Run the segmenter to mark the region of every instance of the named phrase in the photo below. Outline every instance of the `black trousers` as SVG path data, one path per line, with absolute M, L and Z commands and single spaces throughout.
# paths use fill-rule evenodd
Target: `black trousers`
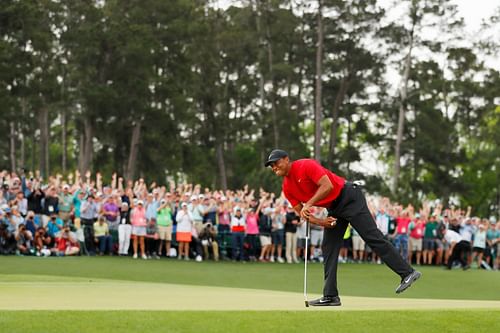
M 346 183 L 339 197 L 333 202 L 328 210 L 330 216 L 337 218 L 337 225 L 333 228 L 325 228 L 322 247 L 324 259 L 324 285 L 323 296 L 338 296 L 337 281 L 337 270 L 339 253 L 343 242 L 343 237 L 349 222 L 360 236 L 385 263 L 390 268 L 402 278 L 411 273 L 413 269 L 401 256 L 392 244 L 386 239 L 378 228 L 367 206 L 365 197 L 360 187 L 351 183 Z
M 89 255 L 95 255 L 96 251 L 95 243 L 95 239 L 93 225 L 94 221 L 90 219 L 83 219 L 82 217 L 81 221 L 83 225 L 84 236 L 85 242 L 85 246 Z
M 467 262 L 464 258 L 468 253 L 470 250 L 470 242 L 466 241 L 460 241 L 454 245 L 452 252 L 448 260 L 447 266 L 449 270 L 450 268 L 451 270 L 454 260 L 458 260 L 462 266 L 462 267 L 466 267 L 467 266 Z

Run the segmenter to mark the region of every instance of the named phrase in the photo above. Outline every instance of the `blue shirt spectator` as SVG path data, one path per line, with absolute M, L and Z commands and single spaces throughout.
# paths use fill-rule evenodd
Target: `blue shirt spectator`
M 149 220 L 154 219 L 152 218 L 157 219 L 157 211 L 159 207 L 159 202 L 153 199 L 153 198 L 152 194 L 149 194 L 148 197 L 146 204 L 146 219 Z
M 55 237 L 62 229 L 64 225 L 64 222 L 59 218 L 56 215 L 52 214 L 50 219 L 47 225 L 47 232 L 51 237 Z

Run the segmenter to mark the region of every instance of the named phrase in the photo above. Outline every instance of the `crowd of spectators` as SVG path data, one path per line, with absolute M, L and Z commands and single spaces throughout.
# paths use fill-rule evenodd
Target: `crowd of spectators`
M 257 192 L 246 187 L 239 190 L 211 190 L 198 185 L 169 183 L 165 187 L 154 183 L 148 184 L 141 178 L 136 181 L 126 181 L 114 174 L 110 182 L 105 184 L 100 173 L 80 175 L 78 171 L 63 178 L 60 174 L 43 181 L 38 173 L 19 174 L 2 171 L 0 175 L 0 254 L 32 255 L 36 256 L 109 255 L 128 256 L 145 259 L 176 258 L 180 260 L 222 260 L 297 263 L 304 259 L 306 229 L 285 198 L 261 189 Z M 500 224 L 493 218 L 488 219 L 472 216 L 472 209 L 446 208 L 439 204 L 432 205 L 424 201 L 418 210 L 410 205 L 404 207 L 385 198 L 368 196 L 369 206 L 379 229 L 395 246 L 408 261 L 418 265 L 442 265 L 450 270 L 454 266 L 498 269 L 500 262 Z M 359 262 L 382 263 L 352 228 L 347 228 L 339 262 Z M 311 223 L 309 260 L 322 262 L 321 246 L 323 229 Z M 315 207 L 313 215 L 318 218 L 325 218 L 327 213 L 325 209 Z

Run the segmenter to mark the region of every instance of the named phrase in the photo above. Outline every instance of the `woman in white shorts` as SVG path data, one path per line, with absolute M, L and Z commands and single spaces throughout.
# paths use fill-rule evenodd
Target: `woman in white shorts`
M 145 242 L 144 238 L 146 234 L 146 211 L 144 207 L 144 203 L 142 200 L 138 200 L 137 205 L 133 207 L 131 214 L 132 234 L 133 236 L 134 234 L 133 245 L 134 254 L 133 258 L 137 260 L 138 254 L 137 256 L 138 244 L 139 242 L 141 252 L 141 256 L 143 259 L 147 259 L 145 252 Z

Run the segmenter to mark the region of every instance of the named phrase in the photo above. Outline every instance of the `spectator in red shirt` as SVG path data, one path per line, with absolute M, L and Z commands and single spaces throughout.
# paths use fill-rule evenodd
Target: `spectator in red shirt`
M 408 260 L 411 264 L 413 254 L 416 254 L 416 265 L 420 265 L 423 243 L 423 239 L 425 227 L 425 221 L 418 212 L 415 216 L 415 220 L 411 222 L 409 227 L 410 231 L 409 252 Z
M 389 267 L 401 277 L 401 282 L 395 293 L 401 293 L 420 277 L 421 273 L 413 269 L 397 252 L 393 245 L 385 238 L 378 228 L 367 206 L 365 197 L 358 185 L 349 182 L 323 167 L 316 161 L 311 159 L 291 160 L 285 151 L 277 149 L 271 152 L 265 164 L 266 168 L 270 166 L 276 175 L 283 178 L 282 188 L 286 197 L 300 217 L 325 228 L 323 242 L 324 268 L 324 283 L 323 297 L 308 303 L 313 306 L 336 306 L 341 305 L 337 287 L 337 269 L 340 249 L 345 231 L 349 223 L 373 250 Z M 328 211 L 329 219 L 317 220 L 311 219 L 311 209 L 314 206 L 326 207 Z

